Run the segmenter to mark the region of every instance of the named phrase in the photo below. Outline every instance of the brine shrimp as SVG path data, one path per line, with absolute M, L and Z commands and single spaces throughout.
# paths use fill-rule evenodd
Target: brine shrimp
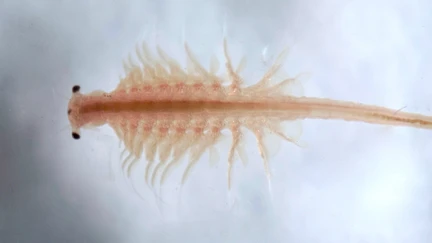
M 246 64 L 243 60 L 235 67 L 232 62 L 225 38 L 223 44 L 224 64 L 225 70 L 224 74 L 218 74 L 220 63 L 213 57 L 208 70 L 199 62 L 188 45 L 184 45 L 188 63 L 187 68 L 183 68 L 179 63 L 160 48 L 156 48 L 157 56 L 150 52 L 146 43 L 136 48 L 136 55 L 140 62 L 135 62 L 130 58 L 124 64 L 126 75 L 120 81 L 117 87 L 111 92 L 99 91 L 83 94 L 78 85 L 73 86 L 71 98 L 68 105 L 68 116 L 71 126 L 73 139 L 81 138 L 81 127 L 108 125 L 113 129 L 125 148 L 125 157 L 122 162 L 123 169 L 130 175 L 131 170 L 141 159 L 146 161 L 144 176 L 147 183 L 153 186 L 158 182 L 161 186 L 179 164 L 184 156 L 188 155 L 189 159 L 180 183 L 185 183 L 194 167 L 206 151 L 211 151 L 220 141 L 224 129 L 230 131 L 231 142 L 226 160 L 227 164 L 227 183 L 230 190 L 232 182 L 232 170 L 236 157 L 244 158 L 241 146 L 245 129 L 250 131 L 255 137 L 258 150 L 266 176 L 270 179 L 269 158 L 264 138 L 271 133 L 288 142 L 299 146 L 298 137 L 291 136 L 283 129 L 282 122 L 309 119 L 332 119 L 362 122 L 374 124 L 404 126 L 425 129 L 432 129 L 432 117 L 388 108 L 345 101 L 294 95 L 290 93 L 300 77 L 281 77 L 280 70 L 287 56 L 288 48 L 282 51 L 263 75 L 255 84 L 246 86 L 240 74 Z

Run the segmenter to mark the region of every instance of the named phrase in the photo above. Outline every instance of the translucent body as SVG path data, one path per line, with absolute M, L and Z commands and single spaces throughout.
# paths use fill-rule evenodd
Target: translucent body
M 123 161 L 124 168 L 129 174 L 132 166 L 144 157 L 146 162 L 145 179 L 154 186 L 158 177 L 162 185 L 172 170 L 176 168 L 183 156 L 189 154 L 189 161 L 182 179 L 183 184 L 193 167 L 207 150 L 212 151 L 222 136 L 221 130 L 227 129 L 231 132 L 232 140 L 228 155 L 228 186 L 231 187 L 231 171 L 235 155 L 246 159 L 242 147 L 242 127 L 248 129 L 255 135 L 258 148 L 264 164 L 265 172 L 269 176 L 267 148 L 263 140 L 267 133 L 272 133 L 289 142 L 296 144 L 301 132 L 290 134 L 281 126 L 281 122 L 305 119 L 338 119 L 388 125 L 397 125 L 428 129 L 432 129 L 432 117 L 368 105 L 350 102 L 292 95 L 293 90 L 298 89 L 297 78 L 281 78 L 277 75 L 287 55 L 286 49 L 279 55 L 275 62 L 256 84 L 245 87 L 240 73 L 244 66 L 244 59 L 235 69 L 228 54 L 227 41 L 224 42 L 226 77 L 216 75 L 220 65 L 216 59 L 212 59 L 209 70 L 205 69 L 196 59 L 187 45 L 184 46 L 188 57 L 188 66 L 185 71 L 178 63 L 157 47 L 158 58 L 152 56 L 145 44 L 141 48 L 137 48 L 137 53 L 140 63 L 136 64 L 131 61 L 124 64 L 127 74 L 120 82 L 116 89 L 111 92 L 96 91 L 89 94 L 81 94 L 78 85 L 74 87 L 68 109 L 68 114 L 74 138 L 79 138 L 80 128 L 84 126 L 97 126 L 108 124 L 113 128 L 120 140 L 124 142 L 127 157 Z

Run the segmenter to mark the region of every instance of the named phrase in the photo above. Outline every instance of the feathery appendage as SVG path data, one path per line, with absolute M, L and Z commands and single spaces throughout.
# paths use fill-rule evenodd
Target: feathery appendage
M 144 175 L 145 181 L 153 187 L 159 182 L 162 186 L 173 170 L 177 168 L 183 157 L 188 155 L 189 161 L 183 173 L 181 183 L 185 183 L 192 169 L 206 151 L 213 151 L 222 138 L 222 130 L 227 129 L 231 132 L 232 143 L 228 152 L 228 168 L 227 172 L 228 188 L 231 187 L 231 171 L 237 155 L 246 164 L 246 158 L 242 145 L 243 132 L 241 128 L 245 128 L 254 134 L 267 177 L 270 177 L 267 148 L 264 139 L 268 133 L 272 133 L 289 142 L 298 145 L 297 140 L 301 134 L 301 126 L 296 126 L 293 135 L 287 134 L 287 130 L 281 126 L 282 119 L 275 117 L 266 117 L 255 114 L 241 117 L 232 116 L 228 113 L 212 116 L 202 113 L 198 116 L 185 113 L 169 113 L 162 110 L 151 114 L 136 114 L 109 121 L 109 125 L 113 128 L 119 138 L 124 144 L 125 148 L 123 152 L 129 154 L 124 158 L 122 167 L 129 176 L 134 165 L 144 157 L 147 162 Z M 256 84 L 245 87 L 240 72 L 245 68 L 245 59 L 241 60 L 235 69 L 229 56 L 226 39 L 223 44 L 227 77 L 217 74 L 220 65 L 217 59 L 212 57 L 208 71 L 202 66 L 192 52 L 186 43 L 185 50 L 187 57 L 187 69 L 183 69 L 178 62 L 165 53 L 161 48 L 157 47 L 157 57 L 153 56 L 146 44 L 136 50 L 139 64 L 135 63 L 130 55 L 124 66 L 127 75 L 120 82 L 114 93 L 119 92 L 127 92 L 138 87 L 142 91 L 152 92 L 156 102 L 167 98 L 159 93 L 170 92 L 174 91 L 183 94 L 188 93 L 188 99 L 199 102 L 204 99 L 217 100 L 226 100 L 237 96 L 248 97 L 251 101 L 256 97 L 276 97 L 291 95 L 298 91 L 297 95 L 302 95 L 302 88 L 297 82 L 298 78 L 286 78 L 279 74 L 282 66 L 287 56 L 287 50 L 282 51 L 270 68 Z M 173 96 L 172 101 L 182 101 Z

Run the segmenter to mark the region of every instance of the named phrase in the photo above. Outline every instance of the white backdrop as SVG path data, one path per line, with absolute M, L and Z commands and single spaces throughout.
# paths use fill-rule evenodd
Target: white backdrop
M 310 78 L 303 83 L 305 95 L 347 100 L 430 114 L 430 99 L 432 24 L 429 14 L 432 10 L 430 1 L 401 0 L 333 1 L 184 0 L 160 1 L 25 1 L 2 0 L 0 7 L 0 242 L 329 242 L 430 242 L 432 232 L 431 191 L 432 135 L 430 131 L 333 121 L 307 120 L 302 122 L 304 149 L 282 142 L 271 160 L 272 188 L 270 193 L 253 137 L 247 147 L 250 162 L 246 168 L 237 162 L 233 174 L 233 189 L 228 196 L 226 185 L 226 151 L 221 150 L 219 163 L 211 168 L 205 154 L 183 188 L 181 206 L 177 208 L 178 175 L 174 175 L 163 192 L 165 203 L 156 204 L 153 195 L 140 180 L 143 172 L 137 171 L 134 175 L 135 187 L 144 200 L 137 196 L 129 180 L 124 178 L 119 168 L 121 147 L 110 128 L 82 132 L 82 140 L 76 141 L 71 138 L 66 112 L 67 102 L 73 85 L 80 84 L 84 93 L 99 89 L 109 91 L 114 89 L 123 73 L 122 60 L 144 40 L 151 45 L 159 44 L 174 57 L 184 60 L 183 41 L 187 41 L 202 63 L 208 64 L 213 53 L 222 61 L 222 37 L 226 35 L 233 60 L 237 63 L 243 54 L 249 60 L 244 75 L 248 83 L 256 81 L 269 65 L 265 63 L 286 46 L 290 46 L 290 54 L 284 68 L 287 73 L 293 76 L 301 72 L 310 72 Z

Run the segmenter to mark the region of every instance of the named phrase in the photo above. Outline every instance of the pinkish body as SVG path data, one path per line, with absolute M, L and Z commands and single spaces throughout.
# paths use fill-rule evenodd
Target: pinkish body
M 107 124 L 111 126 L 124 143 L 129 156 L 123 161 L 129 172 L 132 165 L 140 160 L 145 153 L 147 163 L 145 180 L 149 180 L 149 171 L 155 161 L 155 157 L 159 154 L 159 162 L 155 164 L 151 178 L 153 185 L 157 174 L 161 173 L 161 184 L 166 179 L 170 171 L 178 164 L 181 157 L 189 152 L 189 163 L 181 180 L 185 181 L 191 169 L 205 151 L 216 145 L 223 129 L 230 129 L 233 139 L 228 158 L 228 185 L 230 186 L 230 175 L 235 153 L 241 153 L 239 146 L 242 136 L 241 127 L 245 127 L 254 133 L 267 175 L 269 174 L 267 157 L 262 139 L 266 132 L 271 132 L 290 142 L 295 143 L 295 139 L 285 135 L 280 123 L 284 121 L 303 119 L 335 119 L 364 122 L 375 124 L 407 126 L 432 130 L 432 117 L 351 102 L 309 97 L 297 97 L 281 92 L 296 80 L 289 78 L 275 84 L 270 82 L 280 67 L 287 53 L 282 53 L 276 62 L 257 84 L 244 88 L 239 73 L 241 66 L 234 70 L 224 41 L 226 65 L 230 85 L 224 86 L 225 80 L 214 73 L 218 65 L 214 63 L 207 72 L 196 60 L 186 45 L 186 49 L 192 68 L 186 72 L 172 59 L 159 48 L 158 52 L 161 60 L 156 62 L 144 46 L 144 54 L 138 53 L 142 66 L 132 64 L 126 67 L 128 73 L 115 90 L 109 93 L 96 91 L 86 95 L 80 93 L 80 86 L 74 86 L 73 94 L 68 107 L 68 112 L 74 138 L 80 138 L 80 128 L 87 125 L 96 126 Z

